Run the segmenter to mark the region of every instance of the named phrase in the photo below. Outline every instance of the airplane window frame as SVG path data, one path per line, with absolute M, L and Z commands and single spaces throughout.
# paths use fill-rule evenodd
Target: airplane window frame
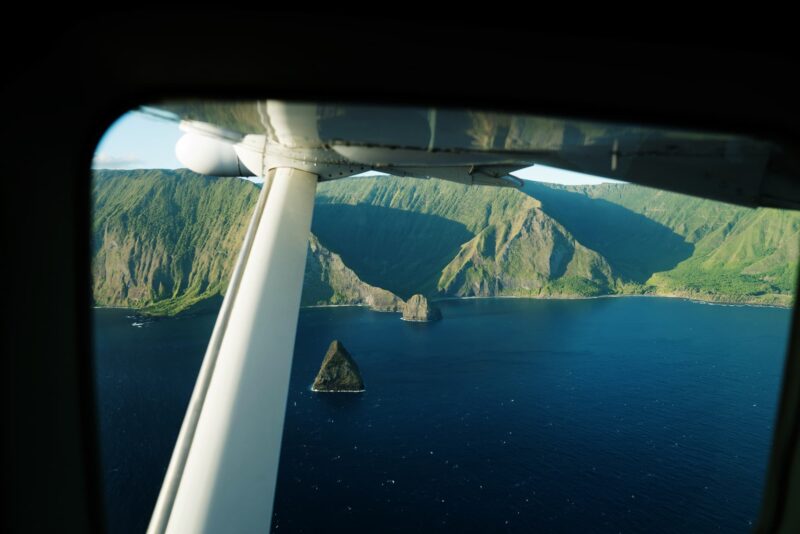
M 25 176 L 9 186 L 7 199 L 23 198 L 31 183 L 47 184 L 47 194 L 32 211 L 8 201 L 6 213 L 10 248 L 31 259 L 11 295 L 18 304 L 17 317 L 4 324 L 10 385 L 4 394 L 11 424 L 10 440 L 4 443 L 4 463 L 11 474 L 4 482 L 14 497 L 15 515 L 2 519 L 11 531 L 69 526 L 84 531 L 103 531 L 91 373 L 91 323 L 88 313 L 88 171 L 93 149 L 106 127 L 122 111 L 163 96 L 210 95 L 244 96 L 263 93 L 350 98 L 380 102 L 447 101 L 457 71 L 470 72 L 462 59 L 444 68 L 420 47 L 384 43 L 369 51 L 376 65 L 365 67 L 366 75 L 380 76 L 379 59 L 389 53 L 403 68 L 411 64 L 407 57 L 430 59 L 417 63 L 416 75 L 443 82 L 439 87 L 372 90 L 371 95 L 348 80 L 328 80 L 322 87 L 314 73 L 331 71 L 326 61 L 312 59 L 316 43 L 298 44 L 275 62 L 274 72 L 287 75 L 282 85 L 252 70 L 252 57 L 241 50 L 264 46 L 257 31 L 242 39 L 246 31 L 275 27 L 274 42 L 292 38 L 297 18 L 257 17 L 217 34 L 232 39 L 200 44 L 190 54 L 175 38 L 174 29 L 187 22 L 184 16 L 154 21 L 149 17 L 91 19 L 55 35 L 65 41 L 47 42 L 46 52 L 34 62 L 37 68 L 14 71 L 15 79 L 6 89 L 7 101 L 21 104 L 12 109 L 4 133 L 18 156 L 4 162 L 8 176 Z M 651 45 L 625 56 L 630 41 L 611 42 L 608 48 L 622 52 L 615 73 L 627 73 L 627 79 L 647 79 L 639 69 L 645 60 L 653 64 L 646 74 L 666 82 L 663 91 L 646 82 L 640 97 L 615 85 L 593 99 L 565 87 L 578 79 L 571 71 L 582 65 L 592 74 L 607 73 L 608 67 L 587 65 L 581 54 L 591 42 L 579 40 L 565 44 L 549 67 L 565 77 L 550 90 L 533 90 L 526 98 L 520 91 L 465 88 L 450 103 L 523 110 L 569 108 L 573 114 L 596 118 L 639 119 L 654 124 L 715 125 L 725 130 L 766 132 L 790 148 L 800 147 L 798 132 L 787 123 L 794 116 L 786 94 L 779 91 L 758 117 L 753 95 L 764 94 L 752 83 L 734 87 L 729 92 L 751 106 L 737 115 L 728 96 L 708 108 L 713 93 L 731 79 L 722 71 L 703 72 L 709 63 L 688 58 L 682 67 L 672 67 L 659 79 Z M 798 442 L 798 339 L 800 324 L 796 304 L 779 411 L 782 430 L 771 455 L 768 487 L 776 507 L 763 513 L 762 530 L 777 531 L 788 510 L 786 505 L 798 467 L 792 458 Z M 42 162 L 40 145 L 29 141 L 40 138 L 43 125 L 73 126 L 74 133 L 50 147 L 49 157 L 57 160 L 66 178 L 53 178 L 53 168 Z M 730 55 L 711 53 L 723 66 L 749 64 L 757 74 L 787 61 L 768 52 L 754 60 L 739 50 Z M 41 318 L 43 304 L 63 319 L 43 340 L 25 318 Z M 682 93 L 678 101 L 689 110 L 676 111 L 667 90 L 694 76 L 701 81 L 697 94 Z M 339 43 L 328 21 L 317 20 L 310 22 L 317 34 L 331 36 L 331 50 L 354 59 L 357 52 Z M 76 78 L 85 80 L 65 88 L 61 107 L 41 106 L 52 97 L 49 80 Z M 20 221 L 27 223 L 32 235 L 53 236 L 45 251 L 17 233 Z M 144 26 L 152 42 L 137 47 L 122 40 Z M 216 26 L 216 17 L 202 14 L 188 18 L 199 27 Z M 510 67 L 522 58 L 511 53 L 493 64 Z M 342 21 L 343 26 L 356 32 L 365 21 Z M 462 29 L 444 25 L 445 35 L 462 36 Z M 442 42 L 438 49 L 458 56 L 459 50 Z M 234 73 L 229 81 L 221 83 L 216 76 L 222 71 Z M 474 59 L 492 59 L 470 47 Z M 170 59 L 183 56 L 185 61 L 178 69 Z M 305 61 L 306 72 L 295 72 L 298 61 Z M 667 51 L 680 53 L 686 49 L 678 43 Z M 43 502 L 51 514 L 36 513 Z M 39 429 L 29 420 L 49 421 Z M 490 29 L 484 35 L 508 37 Z M 52 480 L 44 489 L 37 481 Z M 94 28 L 99 19 L 108 28 Z M 288 22 L 282 30 L 276 21 Z M 437 35 L 426 27 L 426 36 Z M 624 107 L 617 102 L 627 96 Z

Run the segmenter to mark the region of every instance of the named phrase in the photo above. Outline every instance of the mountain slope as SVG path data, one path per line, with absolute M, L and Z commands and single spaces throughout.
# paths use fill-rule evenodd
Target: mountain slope
M 448 182 L 382 176 L 355 178 L 321 184 L 313 229 L 366 280 L 388 288 L 406 299 L 416 292 L 433 296 L 558 295 L 575 296 L 607 293 L 614 284 L 613 275 L 606 261 L 580 243 L 561 225 L 541 210 L 539 201 L 516 190 L 477 186 L 469 187 Z
M 491 224 L 463 246 L 458 254 L 443 270 L 438 287 L 443 294 L 457 296 L 556 296 L 596 295 L 607 293 L 614 282 L 607 262 L 595 252 L 578 243 L 562 226 L 536 207 L 530 207 L 509 220 Z
M 173 171 L 145 170 L 141 171 L 96 171 L 94 178 L 93 256 L 92 261 L 94 299 L 98 305 L 148 308 L 157 313 L 173 313 L 224 291 L 258 193 L 257 189 L 240 180 L 207 178 L 183 170 Z
M 653 273 L 646 283 L 654 287 L 657 293 L 682 295 L 701 299 L 787 305 L 791 303 L 796 283 L 798 263 L 798 246 L 800 242 L 800 212 L 762 208 L 751 209 L 633 185 L 604 184 L 600 186 L 568 188 L 591 199 L 607 201 L 648 218 L 663 225 L 682 237 L 693 246 L 693 254 L 672 267 Z
M 303 305 L 356 304 L 397 311 L 403 298 L 419 292 L 430 296 L 576 296 L 637 293 L 680 295 L 710 300 L 788 305 L 793 295 L 800 235 L 800 213 L 763 209 L 753 210 L 632 185 L 562 186 L 527 184 L 524 191 L 464 186 L 447 182 L 378 176 L 354 178 L 319 184 L 302 299 Z M 243 180 L 207 178 L 185 171 L 97 171 L 94 184 L 93 259 L 93 296 L 97 305 L 139 307 L 151 313 L 174 314 L 224 291 L 258 192 L 257 186 Z
M 312 230 L 368 283 L 387 288 L 405 299 L 418 292 L 431 296 L 437 294 L 437 284 L 443 270 L 459 251 L 461 246 L 490 224 L 512 218 L 522 209 L 537 205 L 536 201 L 514 190 L 485 187 L 469 187 L 442 181 L 381 176 L 356 178 L 323 183 L 319 185 Z
M 712 300 L 787 304 L 793 295 L 797 265 L 797 213 L 763 209 L 755 210 L 629 184 L 605 184 L 597 186 L 562 186 L 527 182 L 523 192 L 485 187 L 467 187 L 444 182 L 384 177 L 366 177 L 321 184 L 315 220 L 322 235 L 362 277 L 406 297 L 419 290 L 429 295 L 565 295 L 647 293 L 683 295 Z M 526 250 L 524 254 L 497 257 L 485 254 L 488 241 L 504 240 L 519 213 L 538 208 L 559 225 L 539 228 L 551 236 L 523 244 L 534 232 L 517 239 L 507 251 Z M 590 252 L 585 263 L 598 267 L 569 271 L 565 280 L 543 282 L 549 272 L 547 262 L 534 259 L 556 241 L 555 234 L 564 235 L 569 246 Z M 599 264 L 593 254 L 603 259 Z
M 523 191 L 539 200 L 543 211 L 561 223 L 579 242 L 603 256 L 608 262 L 617 278 L 628 283 L 643 284 L 655 273 L 673 268 L 681 261 L 691 257 L 694 247 L 685 237 L 659 221 L 602 198 L 593 197 L 588 194 L 594 186 L 574 188 L 527 182 Z M 632 186 L 616 185 L 618 189 L 625 191 Z
M 791 303 L 796 280 L 800 235 L 800 217 L 797 213 L 775 210 L 762 209 L 751 211 L 707 233 L 696 245 L 696 254 L 669 271 L 654 274 L 649 283 L 666 292 L 713 300 L 725 299 L 787 305 Z
M 253 183 L 237 179 L 222 179 L 200 176 L 185 170 L 136 170 L 132 171 L 96 171 L 94 176 L 93 251 L 92 259 L 93 297 L 96 305 L 138 308 L 153 314 L 174 314 L 225 292 L 259 190 Z M 314 235 L 310 235 L 302 305 L 335 304 L 365 305 L 384 311 L 399 311 L 402 301 L 390 292 L 364 283 L 334 254 L 327 250 Z
M 338 254 L 333 253 L 323 246 L 313 233 L 310 238 L 308 257 L 304 280 L 302 301 L 304 305 L 360 305 L 369 307 L 377 311 L 403 312 L 404 301 L 389 291 L 365 283 L 349 268 L 345 265 Z

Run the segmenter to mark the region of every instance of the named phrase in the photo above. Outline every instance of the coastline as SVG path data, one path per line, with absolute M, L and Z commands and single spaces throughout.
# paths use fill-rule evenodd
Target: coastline
M 311 392 L 318 393 L 362 393 L 366 391 L 366 389 L 356 390 L 321 390 L 315 389 L 313 386 L 309 388 Z
M 615 298 L 661 298 L 680 299 L 699 304 L 725 306 L 731 306 L 733 307 L 740 306 L 785 309 L 792 309 L 794 305 L 767 304 L 759 303 L 716 300 L 698 298 L 677 294 L 609 294 L 607 295 L 583 296 L 529 296 L 507 295 L 485 296 L 451 297 L 432 298 L 430 302 L 454 301 L 476 299 L 519 299 L 542 300 L 585 300 Z
M 301 305 L 300 309 L 332 308 L 341 307 L 353 307 L 366 308 L 372 311 L 380 313 L 403 313 L 400 311 L 390 310 L 374 308 L 366 304 L 317 304 L 313 305 Z
M 435 297 L 430 299 L 431 302 L 442 302 L 484 299 L 518 299 L 541 300 L 585 300 L 619 298 L 662 298 L 679 299 L 698 304 L 737 307 L 751 307 L 785 309 L 789 310 L 793 308 L 793 304 L 786 305 L 706 299 L 677 294 L 609 294 L 607 295 L 583 296 L 576 295 L 572 296 L 530 296 L 512 295 Z M 348 307 L 364 308 L 377 313 L 393 313 L 402 314 L 398 311 L 377 309 L 365 304 L 316 304 L 314 305 L 300 306 L 300 310 L 307 309 L 341 308 Z M 91 306 L 92 310 L 105 309 L 127 310 L 134 314 L 152 318 L 166 318 L 183 316 L 187 310 L 171 315 L 159 315 L 147 313 L 140 309 L 120 306 Z M 411 322 L 426 323 L 431 321 L 421 321 L 407 320 L 400 318 L 404 321 Z

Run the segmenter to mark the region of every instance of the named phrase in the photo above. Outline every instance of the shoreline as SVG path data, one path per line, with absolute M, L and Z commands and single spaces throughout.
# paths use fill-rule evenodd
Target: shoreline
M 446 302 L 468 300 L 493 299 L 561 300 L 587 300 L 621 298 L 654 298 L 677 299 L 699 304 L 736 307 L 747 307 L 770 308 L 791 310 L 794 305 L 767 304 L 704 299 L 675 294 L 610 294 L 608 295 L 584 296 L 529 296 L 507 295 L 481 296 L 449 297 L 431 298 L 430 302 Z M 375 309 L 365 304 L 317 304 L 313 305 L 300 306 L 299 310 L 310 309 L 343 308 L 347 307 L 364 308 L 377 313 L 403 313 L 399 311 Z M 154 315 L 143 313 L 140 309 L 118 306 L 91 306 L 92 310 L 108 309 L 127 310 L 134 314 L 150 318 L 172 318 L 182 316 L 184 312 L 180 312 L 174 315 Z M 405 321 L 426 323 L 431 321 L 409 321 L 400 318 Z
M 318 393 L 362 393 L 366 391 L 366 389 L 356 390 L 321 390 L 315 389 L 313 386 L 309 388 L 311 392 Z
M 547 296 L 543 297 L 529 296 L 506 295 L 486 296 L 450 297 L 446 297 L 431 299 L 431 302 L 434 302 L 486 299 L 518 299 L 541 300 L 587 300 L 613 298 L 660 298 L 679 299 L 699 304 L 725 306 L 740 306 L 783 309 L 791 310 L 793 305 L 766 304 L 756 303 L 701 299 L 677 294 L 610 294 L 608 295 L 584 296 Z
M 332 308 L 343 307 L 355 307 L 366 308 L 372 311 L 379 313 L 402 313 L 402 311 L 389 310 L 372 308 L 372 307 L 366 304 L 328 304 L 330 305 L 322 304 L 316 304 L 314 305 L 310 305 L 300 306 L 300 309 Z

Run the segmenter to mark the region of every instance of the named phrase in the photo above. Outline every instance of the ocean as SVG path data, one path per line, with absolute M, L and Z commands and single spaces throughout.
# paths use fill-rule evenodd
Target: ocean
M 300 314 L 272 526 L 274 532 L 384 532 L 388 531 L 519 532 L 748 532 L 757 520 L 789 330 L 789 309 L 712 305 L 678 299 L 629 297 L 576 300 L 480 299 L 440 301 L 444 320 L 429 324 L 402 322 L 400 316 L 351 307 L 301 309 Z M 158 320 L 143 319 L 125 310 L 94 310 L 96 371 L 107 518 L 110 532 L 143 532 L 149 519 L 215 318 L 213 313 Z M 316 394 L 309 389 L 331 340 L 339 339 L 358 363 L 367 389 L 364 393 Z

